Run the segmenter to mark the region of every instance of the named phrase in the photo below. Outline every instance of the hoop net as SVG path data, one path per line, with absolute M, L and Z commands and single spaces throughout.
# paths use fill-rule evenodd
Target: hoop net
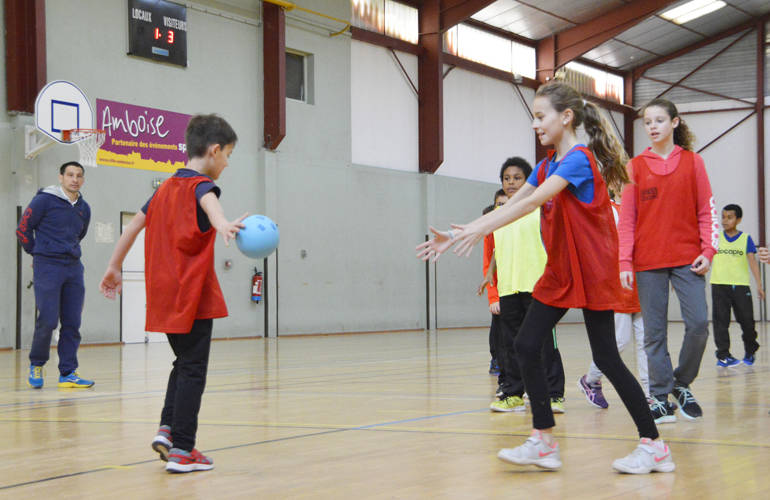
M 104 142 L 106 138 L 106 134 L 104 130 L 96 129 L 73 129 L 62 131 L 62 141 L 71 144 L 75 143 L 78 147 L 80 156 L 80 163 L 86 166 L 95 168 L 98 166 L 96 160 L 97 153 L 100 147 Z

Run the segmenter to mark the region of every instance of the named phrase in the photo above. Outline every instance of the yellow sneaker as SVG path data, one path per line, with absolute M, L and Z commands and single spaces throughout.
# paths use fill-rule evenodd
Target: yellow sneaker
M 521 412 L 525 411 L 526 407 L 524 401 L 521 397 L 517 396 L 509 396 L 509 397 L 495 401 L 490 404 L 490 410 L 498 412 Z
M 86 388 L 90 387 L 94 385 L 94 381 L 83 379 L 75 372 L 73 372 L 66 376 L 60 376 L 59 380 L 58 387 L 63 388 Z
M 555 414 L 556 413 L 563 414 L 565 413 L 564 398 L 551 398 L 551 408 L 553 413 Z

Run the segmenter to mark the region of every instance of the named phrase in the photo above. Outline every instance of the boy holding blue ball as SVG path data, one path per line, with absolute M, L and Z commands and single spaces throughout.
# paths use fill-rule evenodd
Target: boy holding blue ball
M 158 433 L 151 445 L 167 463 L 166 470 L 170 472 L 188 472 L 213 469 L 213 461 L 194 449 L 201 398 L 205 387 L 213 319 L 227 316 L 227 310 L 214 268 L 214 245 L 217 232 L 221 234 L 227 246 L 243 226 L 242 221 L 246 214 L 233 221 L 228 221 L 218 200 L 220 190 L 214 183 L 228 165 L 228 160 L 238 136 L 224 119 L 213 114 L 192 116 L 185 133 L 189 161 L 185 168 L 180 169 L 162 184 L 131 222 L 119 239 L 100 285 L 100 292 L 112 300 L 122 288 L 121 266 L 139 231 L 146 227 L 145 252 L 146 296 L 147 300 L 146 331 L 165 332 L 176 359 L 170 374 Z

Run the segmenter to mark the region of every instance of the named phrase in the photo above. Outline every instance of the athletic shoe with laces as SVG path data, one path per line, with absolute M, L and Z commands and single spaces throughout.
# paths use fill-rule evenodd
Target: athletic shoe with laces
M 73 372 L 65 376 L 60 376 L 59 379 L 58 387 L 63 388 L 88 388 L 94 385 L 94 381 L 84 379 L 79 376 L 77 372 Z
M 746 365 L 748 366 L 752 366 L 755 362 L 755 355 L 753 354 L 751 355 L 747 355 L 743 358 L 742 362 Z
M 196 448 L 190 452 L 176 448 L 171 448 L 169 452 L 166 468 L 167 472 L 174 472 L 181 473 L 208 470 L 213 469 L 213 461 L 199 452 Z
M 722 367 L 727 368 L 734 367 L 740 364 L 739 360 L 731 356 L 728 356 L 724 358 L 718 358 L 717 363 L 716 363 L 718 367 Z
M 490 406 L 490 410 L 497 412 L 524 412 L 526 408 L 524 401 L 520 396 L 513 396 L 505 397 L 491 403 Z
M 612 465 L 614 469 L 622 473 L 637 474 L 646 474 L 652 472 L 673 472 L 675 469 L 675 465 L 672 459 L 670 449 L 662 440 L 654 441 L 648 438 L 642 438 L 636 449 L 632 453 L 625 457 L 614 461 Z
M 541 431 L 533 430 L 533 432 L 523 445 L 513 448 L 500 450 L 497 456 L 500 460 L 519 465 L 534 465 L 542 468 L 554 470 L 560 468 L 562 464 L 560 456 L 558 443 L 554 442 L 550 445 L 546 444 L 542 437 Z
M 31 365 L 29 370 L 28 383 L 31 387 L 37 389 L 42 388 L 44 384 L 43 371 L 43 366 L 35 366 Z
M 489 374 L 492 375 L 499 375 L 500 373 L 499 365 L 495 359 L 491 359 L 489 369 Z
M 604 396 L 602 390 L 601 382 L 591 383 L 587 383 L 587 376 L 583 375 L 578 381 L 578 387 L 585 396 L 589 404 L 602 409 L 606 409 L 609 405 Z
M 682 415 L 687 419 L 694 420 L 702 417 L 702 410 L 689 388 L 682 386 L 674 386 L 672 392 L 675 404 L 677 405 Z
M 674 412 L 674 406 L 667 401 L 667 395 L 662 396 L 653 396 L 648 401 L 652 415 L 656 424 L 671 423 L 676 422 L 676 416 Z
M 551 408 L 553 413 L 565 414 L 566 410 L 564 404 L 564 398 L 551 398 Z
M 160 455 L 160 459 L 167 462 L 168 460 L 169 451 L 172 447 L 171 427 L 167 425 L 161 425 L 159 428 L 157 433 L 151 444 L 152 449 Z

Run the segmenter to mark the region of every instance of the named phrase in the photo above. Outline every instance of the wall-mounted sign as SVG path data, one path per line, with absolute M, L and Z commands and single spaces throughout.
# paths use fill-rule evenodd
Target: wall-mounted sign
M 110 101 L 97 98 L 95 127 L 106 131 L 106 139 L 97 154 L 97 164 L 102 165 L 149 170 L 171 173 L 184 166 L 187 160 L 184 132 L 192 115 Z

